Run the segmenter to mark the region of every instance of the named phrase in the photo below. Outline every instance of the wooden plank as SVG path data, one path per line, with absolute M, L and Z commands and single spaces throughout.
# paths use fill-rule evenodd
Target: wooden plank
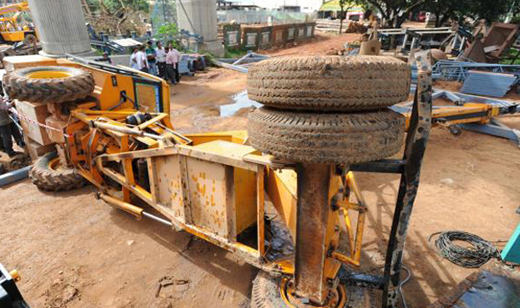
M 46 145 L 42 145 L 38 143 L 26 136 L 24 136 L 24 139 L 28 153 L 32 161 L 34 161 L 44 154 L 55 150 L 55 144 L 53 143 Z
M 45 124 L 46 120 L 50 115 L 47 109 L 47 105 L 42 103 L 34 103 L 22 101 L 15 100 L 16 109 L 20 115 L 20 122 L 25 134 L 34 141 L 42 145 L 48 145 L 54 143 L 49 137 L 46 129 L 33 122 L 34 121 L 39 122 L 37 123 Z M 27 118 L 33 121 L 25 120 Z

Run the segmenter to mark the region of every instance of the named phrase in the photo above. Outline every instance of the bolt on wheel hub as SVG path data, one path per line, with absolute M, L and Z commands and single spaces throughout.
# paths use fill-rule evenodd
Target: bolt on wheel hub
M 282 298 L 289 308 L 339 308 L 344 307 L 347 301 L 346 292 L 346 288 L 342 285 L 338 285 L 338 287 L 334 289 L 330 290 L 326 301 L 324 305 L 315 305 L 305 298 L 298 297 L 295 293 L 294 283 L 291 279 L 283 278 L 280 284 L 280 293 Z

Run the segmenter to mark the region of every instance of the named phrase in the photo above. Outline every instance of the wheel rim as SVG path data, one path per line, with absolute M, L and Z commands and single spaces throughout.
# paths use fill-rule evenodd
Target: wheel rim
M 73 75 L 65 71 L 51 70 L 48 71 L 39 71 L 30 73 L 26 75 L 27 78 L 34 79 L 57 79 L 70 77 Z
M 283 278 L 280 284 L 280 294 L 286 305 L 290 308 L 304 308 L 308 307 L 317 308 L 341 308 L 345 306 L 347 301 L 346 290 L 343 285 L 339 285 L 336 289 L 331 291 L 329 295 L 328 303 L 324 306 L 317 306 L 309 304 L 304 304 L 302 300 L 294 295 L 294 286 L 293 281 L 287 278 Z
M 34 36 L 30 34 L 25 37 L 26 44 L 31 45 L 31 46 L 36 44 L 37 42 L 37 38 Z
M 58 170 L 58 169 L 60 166 L 60 161 L 59 157 L 56 157 L 49 161 L 48 165 L 49 169 L 54 170 Z

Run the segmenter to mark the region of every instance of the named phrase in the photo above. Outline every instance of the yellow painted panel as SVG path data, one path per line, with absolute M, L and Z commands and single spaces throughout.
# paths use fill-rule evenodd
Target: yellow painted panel
M 234 143 L 220 140 L 214 140 L 216 141 L 207 142 L 193 147 L 208 153 L 220 155 L 232 158 L 241 158 L 246 155 L 256 152 L 256 149 L 252 148 L 252 147 Z
M 236 215 L 236 223 L 237 235 L 256 222 L 257 203 L 256 172 L 251 171 L 239 168 L 234 168 L 234 181 L 235 193 Z
M 23 41 L 25 36 L 25 32 L 23 31 L 16 31 L 12 32 L 1 32 L 1 34 L 4 40 L 7 41 L 16 42 Z
M 142 107 L 148 112 L 156 112 L 156 104 L 157 88 L 155 85 L 151 85 L 140 83 L 136 83 L 136 97 L 138 104 Z
M 108 110 L 115 106 L 120 102 L 121 96 L 121 92 L 125 91 L 127 96 L 134 100 L 135 96 L 134 94 L 133 83 L 132 77 L 107 73 L 100 75 L 100 73 L 95 71 L 93 74 L 97 86 L 98 84 L 98 79 L 104 78 L 103 83 L 102 90 L 100 98 L 100 106 L 101 110 Z M 115 110 L 130 109 L 134 107 L 133 102 L 127 101 Z M 115 76 L 117 85 L 115 87 L 112 80 Z
M 179 155 L 172 155 L 168 156 L 164 156 L 152 158 L 153 164 L 153 168 L 155 169 L 156 175 L 155 179 L 157 188 L 156 194 L 157 202 L 171 210 L 175 217 L 184 217 L 184 207 L 182 185 L 179 159 Z M 153 188 L 150 189 L 153 193 Z
M 296 214 L 297 210 L 296 206 L 297 200 L 297 180 L 295 171 L 286 169 L 278 171 L 274 171 L 270 168 L 267 175 L 267 184 L 266 186 L 267 194 L 284 221 L 288 227 L 293 239 L 296 240 Z
M 194 141 L 194 145 L 196 145 L 212 141 L 219 140 L 231 142 L 239 144 L 243 144 L 247 137 L 247 131 L 244 130 L 240 131 L 230 131 L 220 132 L 208 133 L 192 134 L 184 135 Z
M 209 162 L 193 158 L 187 158 L 187 166 L 189 181 L 189 193 L 190 199 L 192 220 L 194 225 L 214 233 L 220 236 L 227 237 L 229 231 L 227 218 L 230 214 L 227 209 L 227 200 L 228 192 L 226 188 L 226 167 L 223 165 Z

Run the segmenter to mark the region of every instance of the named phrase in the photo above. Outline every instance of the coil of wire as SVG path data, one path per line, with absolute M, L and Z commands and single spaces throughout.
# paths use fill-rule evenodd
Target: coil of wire
M 485 240 L 476 235 L 461 231 L 447 231 L 435 233 L 430 236 L 430 240 L 436 236 L 437 236 L 434 243 L 438 254 L 457 265 L 468 268 L 479 268 L 493 258 L 500 259 L 500 255 L 498 250 L 492 243 Z M 468 245 L 463 246 L 456 244 L 456 242 L 463 242 Z

